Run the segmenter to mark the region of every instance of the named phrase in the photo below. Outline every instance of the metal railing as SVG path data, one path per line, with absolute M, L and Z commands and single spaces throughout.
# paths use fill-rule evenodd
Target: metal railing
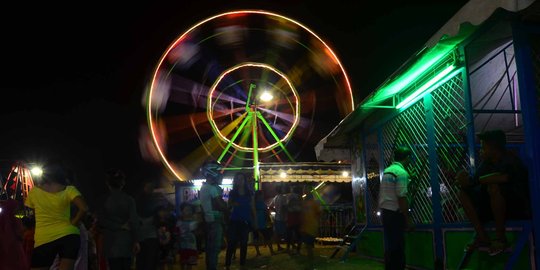
M 354 218 L 353 208 L 351 204 L 347 204 L 345 205 L 335 205 L 324 207 L 319 223 L 319 237 L 330 237 L 341 238 L 346 232 L 347 227 L 351 222 Z

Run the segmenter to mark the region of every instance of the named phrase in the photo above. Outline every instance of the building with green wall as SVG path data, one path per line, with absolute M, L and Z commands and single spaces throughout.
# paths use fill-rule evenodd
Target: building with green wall
M 383 169 L 391 163 L 393 150 L 400 146 L 409 146 L 414 152 L 414 160 L 408 169 L 414 177 L 411 212 L 418 230 L 407 234 L 407 262 L 409 266 L 424 269 L 457 269 L 461 262 L 464 247 L 471 239 L 474 230 L 464 215 L 457 195 L 459 190 L 453 183 L 456 173 L 462 169 L 473 173 L 479 164 L 478 155 L 479 143 L 475 135 L 487 130 L 500 129 L 507 133 L 508 148 L 520 156 L 528 166 L 531 203 L 533 211 L 531 220 L 508 221 L 508 237 L 512 244 L 512 250 L 494 258 L 482 252 L 473 254 L 465 267 L 469 269 L 539 269 L 540 250 L 532 248 L 540 242 L 540 129 L 540 3 L 533 1 L 505 1 L 473 0 L 468 3 L 429 40 L 426 44 L 379 87 L 373 91 L 316 146 L 318 157 L 332 158 L 332 153 L 342 153 L 346 149 L 350 155 L 356 221 L 366 228 L 357 242 L 356 253 L 382 260 L 384 247 L 380 214 L 377 208 L 378 189 Z

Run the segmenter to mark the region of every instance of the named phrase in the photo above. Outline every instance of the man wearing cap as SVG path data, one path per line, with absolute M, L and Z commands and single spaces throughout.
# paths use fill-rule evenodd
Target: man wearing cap
M 202 174 L 206 179 L 206 181 L 201 188 L 200 193 L 200 199 L 206 225 L 206 238 L 205 255 L 206 269 L 211 270 L 217 270 L 218 257 L 223 239 L 224 210 L 226 211 L 227 206 L 222 198 L 223 192 L 220 186 L 223 177 L 221 172 L 222 168 L 220 164 L 216 162 L 207 162 L 201 169 Z
M 409 215 L 407 195 L 408 195 L 409 176 L 406 167 L 410 162 L 412 151 L 407 147 L 403 146 L 398 148 L 394 151 L 394 162 L 388 167 L 384 171 L 380 186 L 379 197 L 379 207 L 381 211 L 383 227 L 385 255 L 384 254 L 385 269 L 389 270 L 400 269 L 405 269 L 405 239 L 404 234 L 406 230 L 413 230 L 413 225 L 412 220 Z
M 473 225 L 476 233 L 474 241 L 467 245 L 466 252 L 482 247 L 489 248 L 489 254 L 493 256 L 503 252 L 508 245 L 505 233 L 505 219 L 521 219 L 529 217 L 530 210 L 527 169 L 518 156 L 506 150 L 506 134 L 500 130 L 489 130 L 478 135 L 481 144 L 480 155 L 482 161 L 472 177 L 466 172 L 459 172 L 455 178 L 460 188 L 459 197 L 466 215 Z M 490 220 L 495 220 L 496 239 L 490 240 L 482 224 Z

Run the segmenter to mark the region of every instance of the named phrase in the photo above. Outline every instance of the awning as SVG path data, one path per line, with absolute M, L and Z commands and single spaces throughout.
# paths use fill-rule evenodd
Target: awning
M 350 170 L 350 164 L 331 162 L 320 162 L 316 163 L 269 163 L 261 164 L 260 170 L 260 176 L 261 182 L 340 182 L 344 183 L 352 181 Z

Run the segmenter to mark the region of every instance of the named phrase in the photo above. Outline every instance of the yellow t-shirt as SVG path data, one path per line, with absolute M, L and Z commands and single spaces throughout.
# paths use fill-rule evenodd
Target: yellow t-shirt
M 31 189 L 25 201 L 25 205 L 34 209 L 36 223 L 34 239 L 34 248 L 71 234 L 80 234 L 78 227 L 71 224 L 70 211 L 70 204 L 72 200 L 78 196 L 81 196 L 80 192 L 73 186 L 66 186 L 65 190 L 55 193 L 49 193 L 38 187 L 35 187 Z

